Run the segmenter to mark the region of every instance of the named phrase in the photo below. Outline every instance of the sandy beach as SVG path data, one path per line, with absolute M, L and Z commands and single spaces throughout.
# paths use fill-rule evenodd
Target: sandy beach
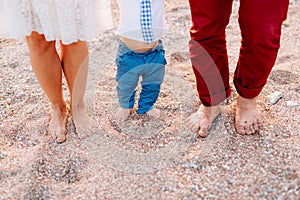
M 189 28 L 191 24 L 188 0 L 165 0 L 165 10 L 169 31 L 163 39 L 167 57 L 166 75 L 156 107 L 162 111 L 162 117 L 157 119 L 144 115 L 132 115 L 125 123 L 117 125 L 112 118 L 118 107 L 115 76 L 116 68 L 114 61 L 118 45 L 119 37 L 115 34 L 116 28 L 101 35 L 93 41 L 89 41 L 90 57 L 89 79 L 86 94 L 87 109 L 90 115 L 99 125 L 95 133 L 81 140 L 77 136 L 71 116 L 68 117 L 66 142 L 59 145 L 48 139 L 47 130 L 50 114 L 50 105 L 35 77 L 30 64 L 28 51 L 25 40 L 0 40 L 0 200 L 15 199 L 144 199 L 180 199 L 184 200 L 203 199 L 300 199 L 300 3 L 290 3 L 288 18 L 283 24 L 281 46 L 276 63 L 272 71 L 267 84 L 258 98 L 258 102 L 263 114 L 264 124 L 258 134 L 247 136 L 237 135 L 234 126 L 235 98 L 237 94 L 231 81 L 233 93 L 222 105 L 222 115 L 218 117 L 206 138 L 199 138 L 185 127 L 185 119 L 198 109 L 199 101 L 196 90 L 195 79 L 191 66 L 188 47 L 189 38 Z M 241 39 L 236 8 L 234 9 L 227 30 L 227 42 L 231 76 L 234 71 L 238 57 Z M 278 92 L 283 96 L 274 105 L 270 103 L 270 96 Z M 117 27 L 118 11 L 115 0 L 112 0 L 114 22 Z M 62 89 L 68 102 L 70 98 L 65 80 Z

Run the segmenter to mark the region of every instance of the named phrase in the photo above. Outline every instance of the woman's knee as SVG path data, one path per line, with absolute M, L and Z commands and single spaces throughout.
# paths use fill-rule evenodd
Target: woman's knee
M 31 35 L 27 36 L 26 39 L 28 45 L 30 49 L 33 49 L 38 51 L 41 52 L 47 51 L 50 48 L 54 48 L 55 46 L 55 41 L 47 41 L 45 38 L 45 36 L 36 32 L 32 32 Z
M 88 53 L 88 45 L 86 41 L 85 41 L 77 40 L 79 41 L 70 44 L 66 44 L 68 45 L 62 43 L 62 42 L 60 43 L 62 51 L 67 52 L 76 52 L 78 51 L 82 53 Z

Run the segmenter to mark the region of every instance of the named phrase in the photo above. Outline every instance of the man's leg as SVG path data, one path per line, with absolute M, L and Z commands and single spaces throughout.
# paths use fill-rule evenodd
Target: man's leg
M 197 112 L 191 115 L 187 122 L 188 127 L 193 131 L 198 131 L 200 136 L 205 137 L 214 119 L 219 115 L 220 111 L 219 104 L 230 95 L 229 76 L 228 59 L 226 47 L 225 32 L 226 26 L 228 25 L 231 12 L 232 0 L 227 1 L 209 0 L 189 0 L 190 4 L 193 24 L 190 31 L 191 36 L 190 47 L 190 55 L 194 73 L 196 77 L 198 94 L 202 104 L 200 106 Z
M 255 0 L 251 1 L 241 0 L 239 14 L 239 21 L 242 37 L 242 45 L 240 50 L 240 54 L 236 70 L 234 76 L 234 83 L 239 95 L 237 99 L 236 124 L 236 129 L 239 134 L 252 134 L 256 132 L 261 124 L 260 113 L 256 104 L 256 98 L 260 93 L 267 81 L 267 79 L 275 62 L 280 44 L 281 26 L 286 17 L 288 8 L 289 0 L 267 0 L 263 1 Z

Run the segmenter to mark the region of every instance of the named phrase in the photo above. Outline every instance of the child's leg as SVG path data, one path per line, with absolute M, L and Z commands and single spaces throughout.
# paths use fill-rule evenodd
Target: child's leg
M 127 119 L 131 111 L 134 106 L 134 102 L 136 91 L 136 89 L 140 75 L 139 70 L 139 60 L 143 57 L 136 57 L 136 53 L 131 50 L 121 41 L 119 47 L 117 57 L 116 59 L 117 71 L 116 79 L 118 83 L 116 87 L 119 101 L 120 108 L 115 115 L 116 121 L 123 121 Z
M 159 116 L 159 112 L 155 109 L 153 109 L 153 105 L 154 105 L 158 97 L 160 90 L 160 86 L 163 80 L 165 72 L 165 67 L 166 61 L 164 55 L 164 50 L 161 41 L 159 41 L 158 45 L 150 52 L 145 53 L 144 57 L 145 63 L 142 77 L 143 79 L 141 85 L 142 83 L 142 89 L 138 105 L 138 114 L 142 114 L 147 112 L 151 115 L 158 117 Z
M 137 85 L 138 81 L 137 80 L 134 89 L 133 87 L 125 89 L 126 88 L 120 88 L 119 85 L 127 84 L 126 83 L 124 83 L 128 81 L 119 81 L 118 83 L 117 90 L 119 101 L 120 108 L 119 109 L 116 113 L 115 115 L 116 121 L 121 122 L 119 121 L 124 121 L 127 119 L 131 112 L 133 107 L 134 107 L 134 102 L 136 91 L 135 89 Z M 130 93 L 125 92 L 127 91 L 129 92 Z M 133 92 L 130 92 L 128 91 L 132 91 Z M 127 95 L 130 94 L 132 95 Z M 138 80 L 138 78 L 136 79 Z M 132 84 L 131 86 L 133 86 Z
M 153 68 L 153 69 L 149 74 L 145 75 L 143 75 L 142 88 L 139 101 L 138 104 L 138 108 L 137 112 L 138 114 L 142 114 L 147 113 L 155 117 L 159 117 L 160 113 L 158 110 L 153 107 L 159 95 L 160 91 L 160 87 L 164 77 L 165 69 L 164 65 L 159 64 L 156 64 L 152 65 L 148 65 L 148 66 Z

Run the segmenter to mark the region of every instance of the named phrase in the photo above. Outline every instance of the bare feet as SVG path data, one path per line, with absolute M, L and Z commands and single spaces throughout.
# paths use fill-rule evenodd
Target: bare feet
M 85 109 L 85 108 L 84 104 L 83 106 L 74 106 L 72 110 L 72 115 L 74 124 L 79 138 L 83 138 L 87 136 L 92 134 L 96 129 L 96 123 L 87 113 Z
M 133 109 L 118 108 L 120 109 L 116 112 L 115 117 L 116 121 L 118 122 L 122 122 L 126 120 L 129 116 L 132 110 Z
M 206 107 L 202 104 L 198 107 L 200 108 L 187 119 L 187 125 L 190 130 L 194 132 L 197 132 L 198 130 L 198 135 L 201 137 L 206 137 L 208 134 L 208 132 L 213 122 L 221 112 L 220 106 L 219 105 L 210 107 Z
M 66 139 L 66 126 L 67 114 L 66 105 L 58 106 L 56 106 L 52 105 L 51 119 L 50 119 L 48 132 L 49 132 L 50 137 L 58 143 L 61 143 L 65 141 Z
M 151 110 L 147 112 L 148 115 L 154 117 L 155 118 L 159 118 L 160 117 L 161 111 L 159 109 L 153 108 Z
M 257 107 L 256 98 L 250 99 L 246 99 L 238 95 L 237 99 L 237 103 L 235 121 L 236 130 L 238 134 L 243 134 L 241 135 L 248 134 L 253 134 L 257 132 L 261 126 L 262 124 L 261 114 L 258 108 Z

